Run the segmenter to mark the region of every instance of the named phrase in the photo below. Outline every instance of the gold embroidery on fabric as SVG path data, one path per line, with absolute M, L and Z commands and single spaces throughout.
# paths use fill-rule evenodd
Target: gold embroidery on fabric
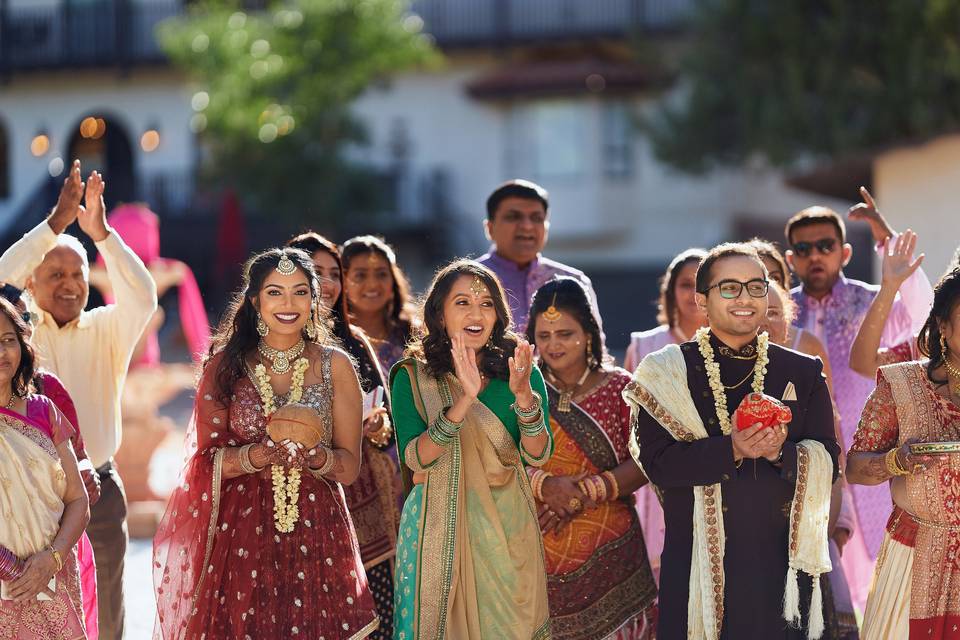
M 53 459 L 60 459 L 53 441 L 48 436 L 37 429 L 23 423 L 22 422 L 4 414 L 0 414 L 0 425 L 6 426 L 17 432 L 35 444 L 45 452 Z
M 219 513 L 222 468 L 225 449 L 221 448 L 217 450 L 214 455 L 212 477 L 212 497 L 210 518 L 208 523 L 207 536 L 204 558 L 200 568 L 200 577 L 193 595 L 191 605 L 191 617 L 196 609 L 196 603 L 208 572 L 208 568 L 213 549 L 214 540 Z

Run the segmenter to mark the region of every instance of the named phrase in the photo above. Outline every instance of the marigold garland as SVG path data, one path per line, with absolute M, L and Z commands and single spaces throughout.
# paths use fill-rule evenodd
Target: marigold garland
M 705 327 L 696 331 L 695 338 L 704 361 L 709 384 L 713 395 L 717 417 L 724 435 L 729 435 L 732 430 L 732 426 L 728 409 L 726 393 L 720 377 L 720 364 L 716 361 L 713 348 L 709 341 L 710 329 Z M 756 393 L 763 393 L 764 379 L 767 372 L 769 337 L 766 332 L 762 332 L 758 335 L 757 344 L 757 358 L 754 368 L 754 375 L 752 383 L 752 390 Z
M 280 533 L 291 533 L 299 517 L 299 510 L 297 504 L 300 492 L 301 474 L 300 469 L 292 469 L 287 473 L 282 465 L 272 465 L 271 470 L 273 486 L 275 526 Z M 256 366 L 254 371 L 257 382 L 257 388 L 261 398 L 264 416 L 268 417 L 276 411 L 275 396 L 266 367 L 261 363 Z M 295 362 L 287 405 L 299 402 L 303 392 L 305 373 L 309 366 L 309 361 L 302 357 Z

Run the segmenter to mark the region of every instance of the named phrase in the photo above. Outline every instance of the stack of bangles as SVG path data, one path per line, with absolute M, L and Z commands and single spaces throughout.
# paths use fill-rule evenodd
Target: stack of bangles
M 596 504 L 603 502 L 616 500 L 619 496 L 619 487 L 615 477 L 611 471 L 604 471 L 602 474 L 589 476 L 579 481 L 578 485 L 582 492 L 590 498 Z
M 7 581 L 12 581 L 22 576 L 25 569 L 25 562 L 7 548 L 0 545 L 0 580 Z
M 242 471 L 248 474 L 255 474 L 261 472 L 264 467 L 258 468 L 253 465 L 250 459 L 250 449 L 257 443 L 252 443 L 240 447 L 239 454 L 239 464 Z
M 528 437 L 536 437 L 545 431 L 546 426 L 542 409 L 542 401 L 538 393 L 534 392 L 534 402 L 529 408 L 522 408 L 516 403 L 513 404 L 513 409 L 517 416 L 519 428 L 522 435 Z
M 888 473 L 892 476 L 901 476 L 910 475 L 910 471 L 903 467 L 898 457 L 897 458 L 898 449 L 896 448 L 887 452 L 884 457 L 885 462 Z
M 452 422 L 445 414 L 449 407 L 442 410 L 437 418 L 427 431 L 429 437 L 433 442 L 439 446 L 444 447 L 448 446 L 455 438 L 458 434 L 460 429 L 463 425 L 463 421 L 456 423 Z
M 530 475 L 530 479 L 531 489 L 535 499 L 542 503 L 545 502 L 542 492 L 542 488 L 545 481 L 548 477 L 553 477 L 552 473 L 539 469 L 534 469 Z
M 323 446 L 317 447 L 318 452 L 322 450 L 325 452 L 325 456 L 323 464 L 318 468 L 308 467 L 308 470 L 314 477 L 319 478 L 330 472 L 335 463 L 335 458 L 334 453 L 330 448 Z

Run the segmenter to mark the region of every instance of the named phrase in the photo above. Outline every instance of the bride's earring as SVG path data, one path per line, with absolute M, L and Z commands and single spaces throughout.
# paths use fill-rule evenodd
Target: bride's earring
M 269 332 L 269 328 L 263 320 L 263 319 L 259 312 L 257 314 L 256 332 L 262 337 L 267 336 Z

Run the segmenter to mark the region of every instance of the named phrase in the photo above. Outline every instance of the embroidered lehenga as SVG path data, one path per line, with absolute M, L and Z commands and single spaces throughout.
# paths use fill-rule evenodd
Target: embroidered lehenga
M 24 560 L 49 547 L 58 534 L 64 509 L 63 497 L 66 490 L 66 478 L 55 446 L 71 438 L 72 428 L 58 411 L 51 411 L 52 402 L 44 396 L 34 395 L 27 399 L 27 416 L 0 408 L 0 530 L 0 545 Z M 75 548 L 63 556 L 63 568 L 56 574 L 53 600 L 33 600 L 17 603 L 0 599 L 0 640 L 74 640 L 86 637 L 83 622 L 83 609 L 77 557 Z
M 492 380 L 479 395 L 447 452 L 427 466 L 419 464 L 415 441 L 453 400 L 459 387 L 451 375 L 438 380 L 424 372 L 422 363 L 405 359 L 391 372 L 394 419 L 404 462 L 414 473 L 415 485 L 404 505 L 399 536 L 395 609 L 395 639 L 404 640 L 445 638 L 449 640 L 480 640 L 484 639 L 541 640 L 550 637 L 544 560 L 535 504 L 522 460 L 539 465 L 550 456 L 550 443 L 538 460 L 527 454 L 519 443 L 519 429 L 510 404 L 515 400 L 505 380 Z M 535 367 L 530 378 L 534 391 L 545 397 L 542 375 Z
M 949 454 L 941 456 L 933 470 L 892 479 L 892 489 L 895 505 L 888 521 L 865 614 L 861 636 L 864 640 L 933 638 L 947 640 L 960 639 L 960 455 Z M 926 376 L 925 362 L 906 362 L 882 367 L 878 373 L 876 389 L 865 406 L 851 452 L 886 452 L 912 439 L 924 442 L 960 441 L 960 407 L 937 392 Z
M 359 553 L 357 540 L 340 484 L 302 472 L 298 521 L 291 533 L 279 533 L 275 527 L 271 470 L 220 480 L 224 448 L 262 441 L 267 430 L 259 393 L 249 377 L 241 378 L 234 387 L 230 405 L 224 409 L 217 400 L 214 382 L 219 356 L 208 364 L 198 390 L 195 413 L 197 449 L 188 462 L 181 486 L 174 492 L 154 541 L 154 581 L 158 605 L 158 635 L 170 639 L 298 638 L 355 639 L 369 637 L 378 623 Z M 331 349 L 323 348 L 321 381 L 305 385 L 300 402 L 316 409 L 326 426 L 322 442 L 330 447 L 332 427 Z
M 616 501 L 602 503 L 595 509 L 583 511 L 559 531 L 543 534 L 552 632 L 554 640 L 580 640 L 609 638 L 619 640 L 645 640 L 655 638 L 656 588 L 647 557 L 642 530 L 633 503 L 633 495 L 628 495 Z M 582 399 L 571 403 L 569 412 L 558 410 L 559 392 L 548 384 L 550 422 L 555 441 L 555 453 L 542 469 L 554 475 L 596 474 L 613 469 L 625 460 L 632 460 L 628 448 L 630 436 L 630 409 L 621 396 L 630 379 L 630 375 L 619 369 L 611 373 Z

